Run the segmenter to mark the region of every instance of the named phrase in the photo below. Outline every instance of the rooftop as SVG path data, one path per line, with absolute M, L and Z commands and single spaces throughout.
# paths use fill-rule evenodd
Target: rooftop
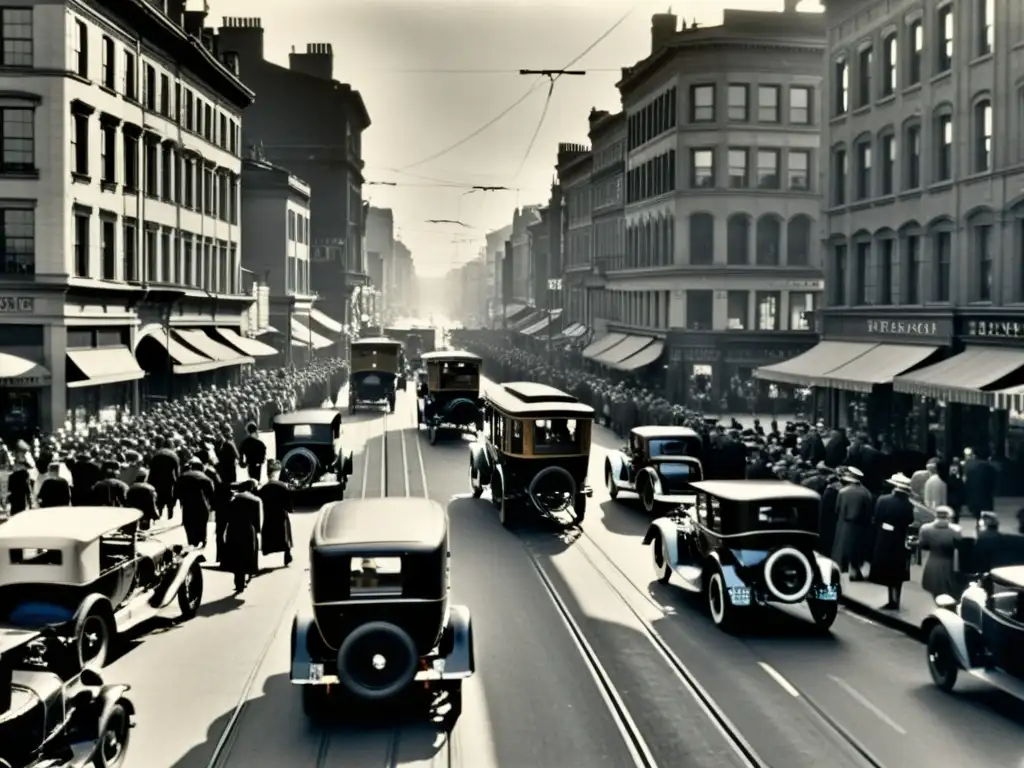
M 0 546 L 17 546 L 26 541 L 39 542 L 44 541 L 90 543 L 105 534 L 133 523 L 141 518 L 142 513 L 132 508 L 87 506 L 83 507 L 51 507 L 30 509 L 13 516 L 5 523 L 0 526 Z
M 721 499 L 738 502 L 756 502 L 780 499 L 795 499 L 820 500 L 819 494 L 811 489 L 784 480 L 712 480 L 692 483 L 692 487 Z
M 447 513 L 438 502 L 424 498 L 379 498 L 340 501 L 323 507 L 313 532 L 312 542 L 314 547 L 363 547 L 368 549 L 376 545 L 407 545 L 411 548 L 436 548 L 441 546 L 447 534 Z

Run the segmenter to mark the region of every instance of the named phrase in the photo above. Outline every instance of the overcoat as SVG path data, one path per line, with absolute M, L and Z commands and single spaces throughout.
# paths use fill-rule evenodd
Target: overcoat
M 215 494 L 214 484 L 204 472 L 196 468 L 185 472 L 178 480 L 174 493 L 181 505 L 183 523 L 188 543 L 192 546 L 197 546 L 206 540 L 207 528 Z M 158 495 L 161 490 L 157 487 Z
M 254 576 L 258 570 L 259 545 L 258 534 L 261 524 L 262 503 L 257 495 L 247 492 L 234 494 L 228 505 L 228 514 L 224 540 L 223 563 L 231 572 Z
M 914 522 L 914 509 L 909 497 L 905 494 L 894 492 L 878 497 L 872 522 L 876 532 L 869 577 L 872 582 L 889 587 L 898 586 L 909 579 L 909 553 L 906 544 L 909 528 Z
M 821 499 L 819 507 L 818 542 L 815 547 L 816 551 L 826 556 L 832 556 L 837 529 L 837 507 L 840 488 L 837 483 L 831 483 L 825 487 L 821 494 Z
M 262 539 L 262 554 L 267 555 L 280 552 L 290 552 L 293 544 L 290 515 L 294 510 L 291 490 L 288 485 L 278 480 L 270 480 L 259 489 L 258 494 L 263 506 Z
M 174 495 L 174 489 L 181 473 L 181 465 L 178 455 L 173 451 L 167 448 L 161 448 L 156 451 L 150 460 L 149 466 L 150 470 L 149 481 L 157 491 L 158 497 L 158 507 L 172 506 L 175 500 Z
M 53 507 L 70 506 L 72 502 L 72 489 L 70 483 L 63 477 L 46 476 L 40 486 L 38 494 L 38 502 L 40 507 Z
M 837 525 L 832 557 L 839 565 L 841 570 L 845 571 L 851 566 L 859 567 L 866 561 L 870 553 L 869 546 L 871 538 L 872 500 L 870 492 L 861 484 L 855 483 L 844 487 L 839 491 L 837 505 Z

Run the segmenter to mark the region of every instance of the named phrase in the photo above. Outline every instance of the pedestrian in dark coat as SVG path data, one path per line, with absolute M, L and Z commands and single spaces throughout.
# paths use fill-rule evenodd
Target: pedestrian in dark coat
M 149 481 L 157 491 L 157 503 L 158 511 L 162 514 L 166 508 L 168 515 L 168 520 L 173 519 L 175 503 L 175 489 L 181 473 L 181 466 L 178 455 L 168 446 L 166 440 L 160 439 L 157 449 L 149 461 Z
M 103 479 L 103 472 L 102 467 L 98 462 L 94 461 L 88 451 L 76 456 L 70 467 L 73 484 L 72 492 L 74 505 L 81 506 L 89 503 L 92 490 L 96 483 Z
M 125 506 L 139 510 L 144 515 L 139 526 L 144 530 L 149 529 L 153 521 L 159 519 L 159 511 L 157 505 L 157 492 L 154 486 L 148 482 L 149 474 L 146 468 L 138 468 L 135 474 L 135 480 L 128 488 L 126 496 Z
M 234 574 L 235 587 L 236 593 L 243 591 L 249 580 L 258 572 L 259 546 L 258 533 L 261 527 L 262 509 L 262 502 L 254 492 L 256 486 L 254 481 L 246 480 L 233 486 L 235 493 L 228 505 L 228 522 L 225 534 L 225 545 L 226 565 Z
M 899 610 L 903 585 L 909 578 L 909 551 L 907 547 L 908 531 L 915 521 L 913 504 L 910 499 L 911 487 L 910 478 L 898 473 L 887 480 L 894 490 L 879 497 L 876 504 L 872 522 L 875 529 L 875 539 L 869 576 L 871 581 L 887 587 L 889 601 L 882 607 L 887 610 Z
M 842 573 L 851 572 L 851 580 L 857 581 L 863 580 L 862 567 L 869 554 L 868 547 L 872 534 L 871 524 L 873 513 L 873 502 L 870 492 L 862 485 L 863 473 L 854 467 L 843 467 L 840 473 L 841 489 L 838 495 L 836 516 L 837 520 L 836 534 L 833 550 L 832 559 L 836 561 Z
M 826 477 L 826 484 L 820 493 L 821 497 L 819 508 L 818 535 L 818 541 L 815 547 L 817 552 L 827 557 L 832 555 L 837 529 L 837 508 L 839 492 L 841 487 L 838 476 L 833 474 Z M 808 480 L 803 485 L 807 485 Z
M 246 427 L 247 436 L 242 441 L 239 447 L 239 451 L 241 458 L 241 465 L 247 469 L 250 478 L 259 482 L 262 478 L 262 471 L 267 455 L 267 447 L 259 437 L 257 424 L 249 422 Z
M 216 466 L 217 472 L 223 482 L 229 485 L 234 484 L 237 480 L 237 467 L 240 456 L 229 427 L 225 425 L 222 437 L 222 442 L 216 447 Z
M 72 505 L 72 489 L 68 480 L 60 475 L 60 465 L 57 461 L 49 465 L 47 474 L 39 487 L 38 500 L 40 507 L 59 507 Z
M 289 565 L 292 560 L 291 549 L 293 545 L 290 515 L 294 511 L 292 493 L 288 485 L 279 479 L 281 468 L 279 462 L 273 461 L 268 466 L 268 482 L 259 489 L 258 495 L 262 501 L 263 515 L 261 534 L 262 554 L 267 555 L 284 552 L 284 565 Z
M 174 497 L 181 503 L 183 523 L 188 544 L 193 547 L 206 547 L 207 527 L 214 500 L 215 488 L 213 483 L 203 471 L 201 462 L 194 458 L 189 460 L 186 471 L 178 480 L 174 490 Z
M 970 513 L 976 520 L 980 519 L 982 511 L 994 511 L 994 499 L 997 480 L 997 474 L 994 465 L 988 460 L 987 451 L 978 448 L 963 466 L 964 481 L 966 497 L 966 504 Z
M 842 430 L 834 430 L 825 446 L 825 462 L 827 466 L 837 468 L 846 464 L 849 445 L 849 441 Z
M 129 486 L 119 479 L 120 466 L 117 462 L 109 461 L 102 464 L 103 478 L 94 484 L 90 496 L 89 503 L 97 506 L 124 507 Z

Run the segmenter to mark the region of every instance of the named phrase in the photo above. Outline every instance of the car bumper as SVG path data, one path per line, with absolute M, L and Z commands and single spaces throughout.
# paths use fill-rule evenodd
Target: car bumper
M 770 595 L 766 590 L 755 587 L 745 586 L 732 586 L 727 589 L 731 605 L 738 607 L 748 607 L 758 605 L 766 605 L 771 603 L 784 604 L 797 604 L 811 600 L 817 600 L 823 602 L 836 602 L 839 596 L 837 585 L 823 585 L 812 588 L 811 592 L 804 599 L 794 603 L 783 603 Z

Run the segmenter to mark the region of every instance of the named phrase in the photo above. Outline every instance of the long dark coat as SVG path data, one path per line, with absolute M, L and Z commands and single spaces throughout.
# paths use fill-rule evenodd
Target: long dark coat
M 53 507 L 70 506 L 72 502 L 72 489 L 67 479 L 60 477 L 47 476 L 41 483 L 38 495 L 39 507 Z
M 181 465 L 178 455 L 173 451 L 167 448 L 161 448 L 155 452 L 150 460 L 149 467 L 150 471 L 149 482 L 157 491 L 159 507 L 172 506 L 175 500 L 174 491 L 180 475 Z
M 837 528 L 837 507 L 840 488 L 836 482 L 826 486 L 821 493 L 821 499 L 819 507 L 818 536 L 818 542 L 815 547 L 816 551 L 826 556 L 832 556 Z
M 284 483 L 278 480 L 271 480 L 259 489 L 258 495 L 263 505 L 262 540 L 262 554 L 267 555 L 280 552 L 290 552 L 293 545 L 290 515 L 294 511 L 291 489 Z
M 134 482 L 128 489 L 126 496 L 125 506 L 137 509 L 144 514 L 144 519 L 152 521 L 159 518 L 159 513 L 157 507 L 157 491 L 149 482 Z
M 227 506 L 228 518 L 224 541 L 223 565 L 236 574 L 255 575 L 258 570 L 259 544 L 258 535 L 261 524 L 262 503 L 259 497 L 249 492 L 235 494 Z
M 836 511 L 837 525 L 832 557 L 844 572 L 851 566 L 859 567 L 865 562 L 870 554 L 869 547 L 872 533 L 871 524 L 873 512 L 872 494 L 861 484 L 851 484 L 844 487 L 839 491 Z
M 89 503 L 99 506 L 123 507 L 127 496 L 128 486 L 118 478 L 104 478 L 93 485 L 89 499 Z
M 197 546 L 207 540 L 207 526 L 213 505 L 215 490 L 214 483 L 200 470 L 189 470 L 179 477 L 174 493 L 181 505 L 183 523 L 189 545 Z
M 909 579 L 909 562 L 906 542 L 909 529 L 914 522 L 914 509 L 909 497 L 905 494 L 894 492 L 879 497 L 876 503 L 873 519 L 875 530 L 875 539 L 869 577 L 872 582 L 889 587 L 899 586 Z
M 69 467 L 74 485 L 72 490 L 73 502 L 76 506 L 89 504 L 90 495 L 95 484 L 103 478 L 103 471 L 101 466 L 87 457 L 76 459 Z
M 230 485 L 237 481 L 237 465 L 239 458 L 238 450 L 233 439 L 229 437 L 222 442 L 218 447 L 216 451 L 216 456 L 217 462 L 216 466 L 217 472 L 223 482 Z

